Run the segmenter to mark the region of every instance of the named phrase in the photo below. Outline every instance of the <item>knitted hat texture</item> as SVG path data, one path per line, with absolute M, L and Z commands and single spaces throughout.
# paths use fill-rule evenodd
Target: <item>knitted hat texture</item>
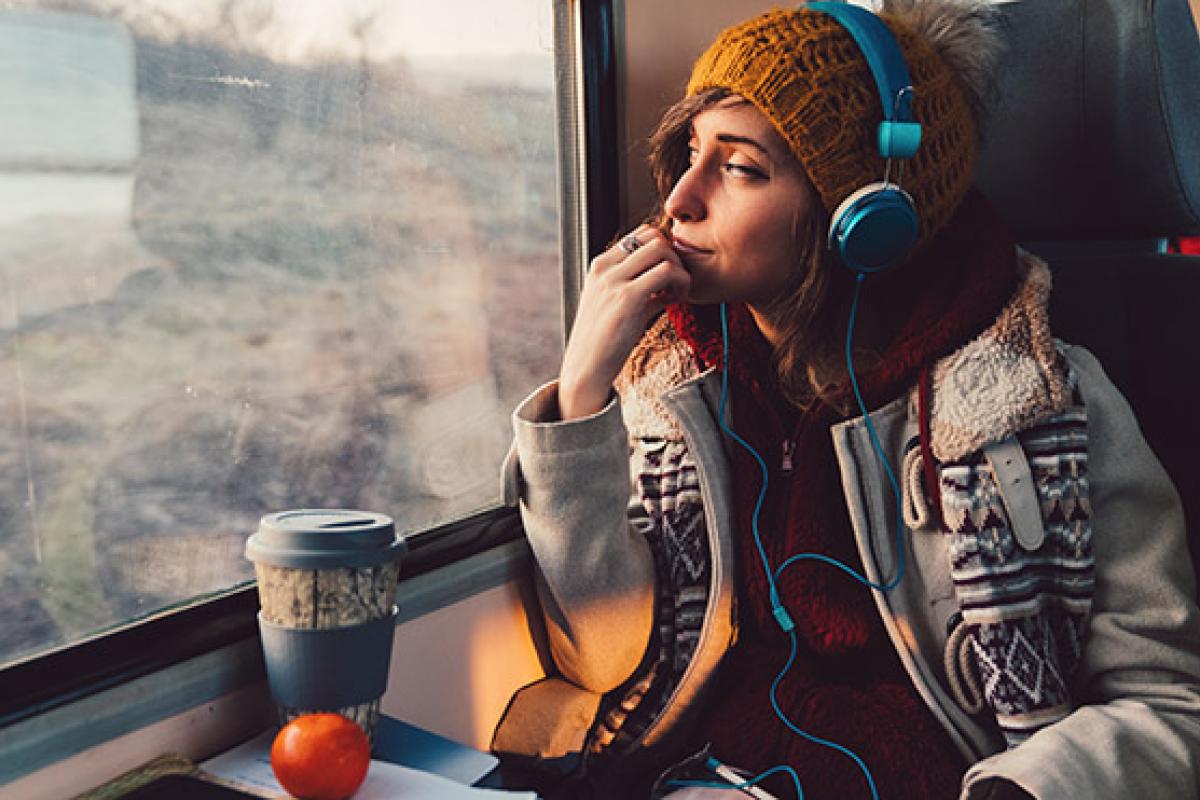
M 830 214 L 853 190 L 883 179 L 886 161 L 877 150 L 876 130 L 883 117 L 880 97 L 866 60 L 850 33 L 832 16 L 800 6 L 797 10 L 776 9 L 725 30 L 695 64 L 687 89 L 688 96 L 721 86 L 753 103 L 773 124 L 803 166 Z M 900 21 L 884 14 L 880 17 L 894 34 L 906 62 L 914 87 L 913 116 L 922 126 L 922 141 L 913 159 L 893 160 L 891 176 L 912 196 L 920 220 L 919 244 L 929 240 L 949 219 L 970 186 L 977 146 L 976 125 L 967 97 L 949 66 L 930 45 Z

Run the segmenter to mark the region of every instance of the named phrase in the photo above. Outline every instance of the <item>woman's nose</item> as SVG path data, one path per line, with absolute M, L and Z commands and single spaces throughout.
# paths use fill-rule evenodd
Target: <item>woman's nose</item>
M 702 188 L 698 173 L 694 168 L 688 168 L 678 180 L 664 204 L 664 210 L 671 219 L 678 222 L 695 222 L 705 218 L 706 210 L 702 195 Z

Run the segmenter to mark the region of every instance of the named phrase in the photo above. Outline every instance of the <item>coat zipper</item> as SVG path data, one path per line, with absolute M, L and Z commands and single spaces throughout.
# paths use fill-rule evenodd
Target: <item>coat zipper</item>
M 801 411 L 791 436 L 782 439 L 781 446 L 781 475 L 790 476 L 795 468 L 795 454 L 797 445 L 801 432 L 806 425 L 806 412 Z M 782 431 L 783 427 L 774 411 L 770 411 L 777 431 Z

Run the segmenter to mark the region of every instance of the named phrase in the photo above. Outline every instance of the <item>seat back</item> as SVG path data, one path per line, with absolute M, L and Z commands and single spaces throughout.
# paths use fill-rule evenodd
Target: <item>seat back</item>
M 997 93 L 991 105 L 976 179 L 1027 248 L 1048 259 L 1054 276 L 1051 317 L 1057 336 L 1092 349 L 1133 407 L 1148 441 L 1174 480 L 1182 496 L 1194 563 L 1200 564 L 1200 413 L 1192 406 L 1200 396 L 1200 257 L 1168 254 L 1162 244 L 1169 237 L 1200 234 L 1200 37 L 1186 0 L 1056 0 L 1052 3 L 1029 1 L 998 5 L 1010 46 L 999 71 Z

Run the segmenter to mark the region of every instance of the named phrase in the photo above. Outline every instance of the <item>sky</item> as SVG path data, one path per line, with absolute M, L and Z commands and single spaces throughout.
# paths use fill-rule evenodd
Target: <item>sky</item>
M 275 60 L 298 62 L 322 55 L 358 58 L 360 46 L 353 33 L 356 22 L 371 20 L 365 40 L 369 59 L 382 61 L 400 55 L 417 58 L 467 52 L 479 57 L 543 53 L 552 50 L 552 0 L 238 0 L 231 18 L 249 41 Z M 117 13 L 138 28 L 168 38 L 184 30 L 211 30 L 219 21 L 222 0 L 89 0 L 89 5 Z M 53 0 L 0 0 L 0 8 L 53 5 Z
M 303 57 L 309 49 L 338 53 L 348 49 L 358 51 L 351 31 L 356 22 L 374 17 L 367 43 L 373 58 L 385 59 L 399 54 L 413 57 L 461 53 L 464 48 L 479 56 L 534 53 L 552 48 L 551 0 L 272 0 L 276 9 L 274 38 L 266 46 L 276 48 L 275 56 L 287 61 Z M 155 0 L 195 8 L 195 0 Z

